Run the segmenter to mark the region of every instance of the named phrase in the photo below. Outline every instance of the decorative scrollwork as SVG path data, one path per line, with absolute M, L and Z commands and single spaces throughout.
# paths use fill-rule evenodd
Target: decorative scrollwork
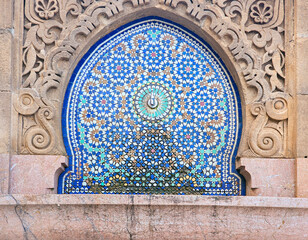
M 272 98 L 265 103 L 266 111 L 268 116 L 273 119 L 276 120 L 280 120 L 278 121 L 284 120 L 288 118 L 288 100 L 287 94 L 281 93 L 282 92 L 277 92 L 272 94 Z
M 14 100 L 14 104 L 15 108 L 20 114 L 25 115 L 32 115 L 37 112 L 41 105 L 41 101 L 38 93 L 35 89 L 25 88 L 27 89 L 22 89 Z
M 14 100 L 14 105 L 16 110 L 28 124 L 24 124 L 22 131 L 22 139 L 23 146 L 20 146 L 20 151 L 24 153 L 41 154 L 59 153 L 55 143 L 59 138 L 54 127 L 56 106 L 48 93 L 52 89 L 58 89 L 67 72 L 67 68 L 65 62 L 69 63 L 72 56 L 81 43 L 77 39 L 82 36 L 88 36 L 94 29 L 100 25 L 99 19 L 101 16 L 109 18 L 123 11 L 124 11 L 123 4 L 129 1 L 135 7 L 148 4 L 150 0 L 108 0 L 104 1 L 82 0 L 25 0 L 25 14 L 26 18 L 25 27 L 26 32 L 23 50 L 23 77 L 22 88 Z
M 50 120 L 52 119 L 54 114 L 54 110 L 50 107 L 44 107 L 40 108 L 35 116 L 37 121 L 40 125 L 30 128 L 25 134 L 25 144 L 27 148 L 31 153 L 38 154 L 43 154 L 52 150 L 55 146 L 54 131 L 52 126 L 49 121 Z
M 207 18 L 211 19 L 209 27 L 220 37 L 232 39 L 228 47 L 236 60 L 242 67 L 242 73 L 247 82 L 247 85 L 257 89 L 257 94 L 251 109 L 251 113 L 255 118 L 249 130 L 249 135 L 248 144 L 250 149 L 244 152 L 244 155 L 261 156 L 267 157 L 272 156 L 282 156 L 284 152 L 283 138 L 285 138 L 288 115 L 288 99 L 285 93 L 285 81 L 284 66 L 285 62 L 284 49 L 284 0 L 278 0 L 272 1 L 273 5 L 265 1 L 249 0 L 236 0 L 232 1 L 224 0 L 213 0 L 213 4 L 203 3 L 199 1 L 189 0 L 169 0 L 162 3 L 176 9 L 179 3 L 184 3 L 188 14 L 200 21 Z
M 251 108 L 251 113 L 257 117 L 252 124 L 249 135 L 249 145 L 253 153 L 266 157 L 270 157 L 274 155 L 279 151 L 281 147 L 282 137 L 278 130 L 274 128 L 266 126 L 268 120 L 268 116 L 264 104 L 260 103 L 255 103 Z
M 87 39 L 96 28 L 103 28 L 102 18 L 109 19 L 125 11 L 127 3 L 134 8 L 156 8 L 161 10 L 161 7 L 176 14 L 182 11 L 184 5 L 188 15 L 200 24 L 200 29 L 205 29 L 204 24 L 209 24 L 208 28 L 221 39 L 230 39 L 231 41 L 228 47 L 236 62 L 241 66 L 243 76 L 248 86 L 257 90 L 251 113 L 255 120 L 251 126 L 248 142 L 250 150 L 245 152 L 257 156 L 282 156 L 285 147 L 282 140 L 286 134 L 288 114 L 288 101 L 285 84 L 284 66 L 285 62 L 284 35 L 284 0 L 263 1 L 257 0 L 214 0 L 210 1 L 190 0 L 103 0 L 99 1 L 89 0 L 25 0 L 25 37 L 23 49 L 23 80 L 21 92 L 16 95 L 15 108 L 24 119 L 29 118 L 33 124 L 31 124 L 21 131 L 25 152 L 44 154 L 55 153 L 55 143 L 60 136 L 56 136 L 53 126 L 56 120 L 54 116 L 59 116 L 61 111 L 58 110 L 50 96 L 51 89 L 58 91 L 58 99 L 62 97 L 59 87 L 67 77 L 68 67 L 72 65 L 74 53 L 87 42 L 79 39 Z M 256 112 L 256 107 L 262 104 L 262 111 Z M 41 112 L 50 113 L 48 117 Z M 202 21 L 207 18 L 211 21 Z M 126 14 L 131 14 L 131 9 Z

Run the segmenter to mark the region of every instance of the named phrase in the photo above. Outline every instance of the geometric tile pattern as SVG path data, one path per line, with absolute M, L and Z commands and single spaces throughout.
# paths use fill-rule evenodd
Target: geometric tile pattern
M 68 169 L 60 176 L 58 193 L 92 193 L 157 194 L 244 195 L 243 180 L 234 168 L 234 163 L 241 130 L 241 108 L 238 94 L 234 83 L 221 61 L 209 46 L 192 33 L 173 23 L 159 18 L 147 18 L 132 23 L 121 28 L 97 42 L 82 59 L 74 71 L 66 93 L 63 110 L 63 137 L 70 160 Z

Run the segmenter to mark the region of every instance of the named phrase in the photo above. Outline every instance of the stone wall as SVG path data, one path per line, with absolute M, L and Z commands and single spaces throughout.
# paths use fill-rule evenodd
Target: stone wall
M 306 57 L 308 50 L 308 4 L 306 0 L 288 1 L 277 0 L 265 1 L 271 6 L 279 24 L 267 25 L 260 28 L 255 26 L 257 19 L 252 17 L 241 25 L 239 15 L 248 17 L 247 11 L 258 10 L 261 1 L 231 1 L 215 0 L 210 1 L 164 0 L 152 0 L 102 1 L 98 4 L 90 0 L 57 0 L 57 11 L 49 15 L 40 15 L 34 6 L 41 0 L 2 0 L 0 11 L 0 114 L 0 180 L 1 210 L 0 238 L 49 239 L 49 229 L 55 229 L 53 239 L 59 238 L 63 232 L 74 237 L 83 223 L 87 227 L 82 238 L 103 236 L 108 239 L 116 238 L 131 239 L 144 237 L 169 238 L 167 232 L 180 240 L 182 236 L 198 239 L 206 238 L 217 239 L 236 237 L 240 239 L 302 239 L 307 237 L 307 199 L 297 199 L 293 197 L 308 198 L 308 80 L 308 62 Z M 152 204 L 151 197 L 143 199 L 138 206 L 130 202 L 133 197 L 103 196 L 6 195 L 11 194 L 39 194 L 54 193 L 57 185 L 57 177 L 67 164 L 66 153 L 62 142 L 61 123 L 62 100 L 70 74 L 83 54 L 103 35 L 134 19 L 152 15 L 161 16 L 182 24 L 207 40 L 220 55 L 233 76 L 239 88 L 243 106 L 244 130 L 239 150 L 237 166 L 247 181 L 247 194 L 256 197 L 226 198 L 187 198 L 175 197 L 170 200 L 158 197 L 159 201 Z M 253 27 L 260 35 L 255 35 L 248 31 Z M 41 224 L 46 215 L 50 220 Z M 269 65 L 259 63 L 268 59 Z
M 195 1 L 161 1 L 155 0 L 133 1 L 52 1 L 49 10 L 41 0 L 11 1 L 6 0 L 3 15 L 1 35 L 2 88 L 1 92 L 3 100 L 7 105 L 3 105 L 2 128 L 1 162 L 3 162 L 1 172 L 1 193 L 14 192 L 9 190 L 9 182 L 10 168 L 20 173 L 25 168 L 22 160 L 16 164 L 11 156 L 27 154 L 26 160 L 33 156 L 33 165 L 37 155 L 66 155 L 62 140 L 61 123 L 62 102 L 70 74 L 79 60 L 90 46 L 105 34 L 120 26 L 137 18 L 154 15 L 164 17 L 179 23 L 190 29 L 209 42 L 226 64 L 239 88 L 243 109 L 243 132 L 237 158 L 245 158 L 245 161 L 238 160 L 238 166 L 246 177 L 248 183 L 257 179 L 264 181 L 269 176 L 263 176 L 263 172 L 271 171 L 274 175 L 279 168 L 274 164 L 280 162 L 271 159 L 285 159 L 284 163 L 288 165 L 289 173 L 279 172 L 281 179 L 286 179 L 288 186 L 286 191 L 279 191 L 281 196 L 305 196 L 307 187 L 303 188 L 307 162 L 305 158 L 305 113 L 304 88 L 305 67 L 304 54 L 297 47 L 305 42 L 305 27 L 301 20 L 305 14 L 305 3 L 279 0 L 263 1 L 225 1 L 219 0 L 199 2 Z M 248 186 L 247 193 L 254 195 L 269 195 L 278 196 L 274 191 L 265 190 L 255 191 L 260 187 L 252 183 L 253 189 Z M 267 8 L 269 18 L 261 14 L 262 8 Z M 51 171 L 50 176 L 56 175 Z
M 296 62 L 291 65 L 294 67 L 295 75 L 296 76 L 292 79 L 296 79 L 296 100 L 297 98 L 296 107 L 296 121 L 295 125 L 296 137 L 296 144 L 293 144 L 296 146 L 297 168 L 297 197 L 308 197 L 308 160 L 307 155 L 308 137 L 307 132 L 308 128 L 307 126 L 308 120 L 307 116 L 308 102 L 308 82 L 307 78 L 308 70 L 308 61 L 304 59 L 308 50 L 308 27 L 304 20 L 307 16 L 308 12 L 308 3 L 304 1 L 295 1 L 296 4 L 295 9 L 295 31 L 294 35 L 295 41 L 295 56 Z M 290 39 L 291 43 L 294 39 Z
M 0 16 L 0 74 L 1 83 L 0 90 L 0 98 L 2 103 L 0 107 L 1 113 L 0 126 L 1 124 L 0 151 L 0 193 L 8 193 L 9 177 L 9 167 L 11 147 L 11 117 L 12 103 L 11 103 L 13 67 L 14 59 L 13 53 L 14 51 L 13 47 L 14 43 L 13 10 L 13 1 L 5 0 L 2 5 Z

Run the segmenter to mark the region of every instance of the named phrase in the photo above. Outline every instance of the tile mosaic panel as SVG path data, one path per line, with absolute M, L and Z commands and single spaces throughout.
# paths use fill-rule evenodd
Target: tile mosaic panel
M 158 18 L 146 18 L 125 26 L 105 37 L 95 44 L 82 59 L 73 73 L 65 98 L 63 112 L 63 135 L 70 161 L 70 165 L 59 179 L 59 193 L 113 193 L 136 194 L 192 194 L 215 195 L 239 195 L 244 194 L 243 180 L 234 168 L 235 157 L 241 131 L 241 109 L 236 87 L 221 61 L 210 48 L 198 37 L 174 23 Z

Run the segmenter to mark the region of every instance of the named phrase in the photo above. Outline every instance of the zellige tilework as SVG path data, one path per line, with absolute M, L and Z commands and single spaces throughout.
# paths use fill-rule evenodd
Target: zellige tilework
M 83 58 L 75 70 L 68 88 L 63 109 L 63 132 L 67 150 L 70 156 L 70 167 L 60 176 L 58 193 L 115 193 L 138 194 L 194 194 L 217 195 L 240 195 L 244 192 L 242 179 L 234 169 L 234 161 L 241 130 L 241 114 L 239 98 L 234 84 L 224 66 L 208 46 L 195 36 L 177 25 L 159 18 L 148 18 L 127 25 L 99 41 Z

